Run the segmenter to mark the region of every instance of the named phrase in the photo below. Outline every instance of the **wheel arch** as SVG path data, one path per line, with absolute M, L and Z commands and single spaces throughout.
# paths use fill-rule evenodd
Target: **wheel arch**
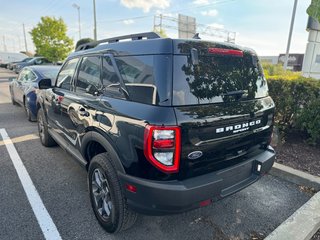
M 118 154 L 110 139 L 104 133 L 103 135 L 100 133 L 95 131 L 91 131 L 87 133 L 86 133 L 82 140 L 81 154 L 85 159 L 87 162 L 87 169 L 92 158 L 96 155 L 103 152 L 108 152 L 108 153 L 113 161 L 117 170 L 118 171 L 125 174 L 125 170 Z

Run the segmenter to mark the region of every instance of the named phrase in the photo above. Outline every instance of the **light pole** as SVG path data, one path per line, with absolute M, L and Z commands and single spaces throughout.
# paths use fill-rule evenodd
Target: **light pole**
M 25 25 L 23 23 L 23 31 L 25 46 L 25 51 L 28 52 L 27 42 L 26 37 L 25 29 Z
M 93 8 L 94 22 L 94 40 L 97 40 L 97 34 L 96 19 L 96 7 L 95 0 L 93 0 Z
M 78 11 L 78 18 L 79 32 L 79 41 L 81 38 L 81 30 L 80 15 L 80 6 L 74 3 L 73 2 L 72 7 L 73 7 L 77 9 Z
M 284 70 L 287 70 L 289 55 L 290 46 L 291 42 L 292 34 L 294 23 L 296 11 L 297 5 L 298 0 L 295 0 L 292 14 L 290 29 L 289 34 L 287 46 L 284 65 Z

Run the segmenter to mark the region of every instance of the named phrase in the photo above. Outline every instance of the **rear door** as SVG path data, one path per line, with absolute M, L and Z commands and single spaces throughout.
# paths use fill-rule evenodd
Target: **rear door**
M 21 104 L 23 103 L 22 86 L 24 80 L 27 73 L 26 69 L 22 70 L 24 71 L 21 71 L 16 81 L 14 81 L 12 88 L 12 93 L 14 97 L 15 101 L 19 102 Z
M 207 46 L 197 49 L 199 55 L 192 59 L 191 54 L 174 55 L 173 94 L 173 101 L 178 123 L 182 129 L 182 141 L 181 177 L 191 177 L 218 170 L 231 166 L 245 160 L 251 155 L 263 150 L 267 146 L 271 134 L 274 102 L 268 97 L 268 88 L 257 58 L 253 52 L 237 49 L 211 48 Z

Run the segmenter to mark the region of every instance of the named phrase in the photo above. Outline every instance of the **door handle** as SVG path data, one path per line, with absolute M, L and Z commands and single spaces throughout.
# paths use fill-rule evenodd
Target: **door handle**
M 78 111 L 78 113 L 80 116 L 87 117 L 90 115 L 88 111 L 87 112 L 85 108 L 80 108 Z

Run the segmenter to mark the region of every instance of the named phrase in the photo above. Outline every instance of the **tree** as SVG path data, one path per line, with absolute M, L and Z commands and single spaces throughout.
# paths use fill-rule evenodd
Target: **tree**
M 163 38 L 168 38 L 168 36 L 165 30 L 161 28 L 160 30 L 155 30 L 155 32 L 161 36 Z
M 35 46 L 37 54 L 45 57 L 52 62 L 56 62 L 64 60 L 66 58 L 73 48 L 73 40 L 66 35 L 67 27 L 63 20 L 60 18 L 58 19 L 49 17 L 41 17 L 41 21 L 37 25 L 36 27 L 32 29 L 30 33 Z
M 320 0 L 312 0 L 311 4 L 310 5 L 307 10 L 308 15 L 316 20 L 318 20 L 320 23 Z

